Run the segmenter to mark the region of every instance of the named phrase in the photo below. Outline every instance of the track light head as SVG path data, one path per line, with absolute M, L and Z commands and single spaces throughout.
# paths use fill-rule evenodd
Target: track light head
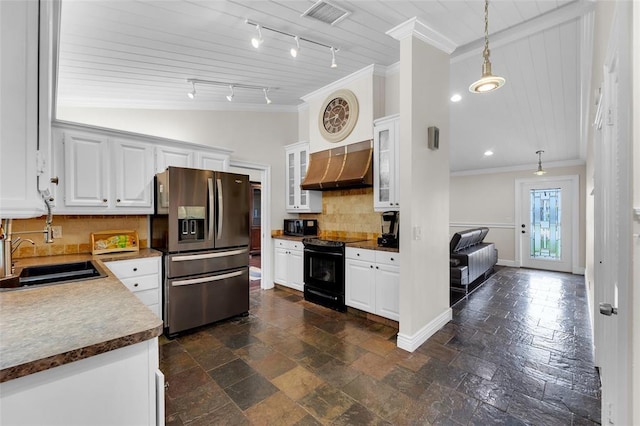
M 263 88 L 263 91 L 266 103 L 269 104 L 273 103 L 272 102 L 268 96 L 267 93 L 269 90 L 268 88 Z
M 291 48 L 290 51 L 291 56 L 295 58 L 296 58 L 300 49 L 299 38 L 299 36 L 295 36 L 294 38 L 296 45 L 296 46 Z
M 337 49 L 336 49 L 332 46 L 330 47 L 332 56 L 331 68 L 337 68 L 336 58 L 335 57 L 335 53 Z
M 263 42 L 263 40 L 261 32 L 261 28 L 259 24 L 256 24 L 257 36 L 252 38 L 251 41 L 252 46 L 257 49 Z
M 187 96 L 191 99 L 195 99 L 196 94 L 195 83 L 196 82 L 191 82 L 192 84 L 192 91 L 188 92 Z
M 232 85 L 229 86 L 230 90 L 230 94 L 226 96 L 226 98 L 230 103 L 233 100 L 234 96 L 234 86 Z

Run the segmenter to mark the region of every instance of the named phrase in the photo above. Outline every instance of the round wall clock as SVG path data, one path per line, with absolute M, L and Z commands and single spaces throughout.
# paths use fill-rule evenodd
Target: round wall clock
M 358 118 L 358 102 L 355 94 L 351 91 L 346 89 L 342 89 L 331 94 L 323 103 L 319 112 L 319 129 L 322 136 L 329 142 L 338 142 L 343 140 L 351 133 L 355 126 Z

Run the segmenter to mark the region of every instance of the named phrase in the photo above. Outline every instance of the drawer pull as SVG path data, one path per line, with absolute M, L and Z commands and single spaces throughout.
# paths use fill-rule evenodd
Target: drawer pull
M 389 259 L 392 261 L 396 260 L 392 257 L 392 258 Z
M 134 287 L 138 287 L 139 284 L 138 283 L 134 283 Z
M 134 267 L 133 270 L 135 272 L 138 270 L 137 267 Z

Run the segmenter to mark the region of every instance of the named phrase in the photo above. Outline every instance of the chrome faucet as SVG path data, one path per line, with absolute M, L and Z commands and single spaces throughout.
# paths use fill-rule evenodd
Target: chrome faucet
M 44 230 L 38 231 L 28 231 L 12 232 L 12 219 L 4 219 L 0 220 L 0 278 L 9 277 L 13 272 L 13 267 L 12 254 L 25 240 L 35 245 L 33 240 L 18 237 L 15 240 L 15 246 L 12 242 L 12 236 L 18 234 L 29 234 L 44 233 L 44 243 L 53 243 L 52 220 L 52 213 L 50 204 L 48 198 L 44 197 L 44 202 L 47 208 L 47 215 Z
M 19 247 L 22 243 L 27 242 L 31 243 L 31 245 L 35 245 L 34 241 L 30 239 L 22 239 L 21 237 L 17 237 L 16 239 L 12 241 L 11 248 L 11 253 L 13 254 Z

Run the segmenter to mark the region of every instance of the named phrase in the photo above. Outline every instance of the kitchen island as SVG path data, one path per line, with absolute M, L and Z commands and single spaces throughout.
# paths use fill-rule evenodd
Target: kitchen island
M 162 395 L 163 378 L 158 369 L 158 349 L 157 338 L 162 332 L 162 321 L 154 314 L 105 267 L 102 261 L 161 255 L 153 250 L 145 250 L 138 253 L 103 256 L 77 255 L 22 259 L 16 261 L 16 268 L 34 265 L 71 262 L 90 259 L 96 260 L 108 272 L 108 277 L 95 279 L 0 292 L 0 424 L 154 424 L 158 421 L 163 422 Z

